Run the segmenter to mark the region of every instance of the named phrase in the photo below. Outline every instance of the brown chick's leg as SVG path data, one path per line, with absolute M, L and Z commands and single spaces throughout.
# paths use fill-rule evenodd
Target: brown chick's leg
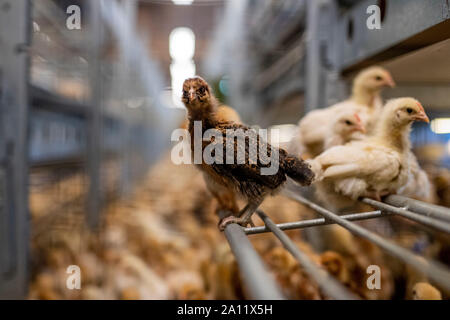
M 239 213 L 239 208 L 237 204 L 236 198 L 234 193 L 227 190 L 227 191 L 220 192 L 218 193 L 213 193 L 216 198 L 218 202 L 218 210 L 223 210 L 228 211 L 235 215 Z
M 221 231 L 225 230 L 225 227 L 230 224 L 235 223 L 245 227 L 246 226 L 251 223 L 252 223 L 251 218 L 253 214 L 259 206 L 260 205 L 262 201 L 257 201 L 259 202 L 251 202 L 247 205 L 244 208 L 239 215 L 239 217 L 233 216 L 226 217 L 220 221 L 219 226 L 219 228 Z
M 225 228 L 225 226 L 231 223 L 238 223 L 236 222 L 232 222 L 226 223 L 222 228 L 222 226 L 227 220 L 228 219 L 232 220 L 237 219 L 248 209 L 249 205 L 248 203 L 239 213 L 235 214 L 235 213 L 230 211 L 222 210 L 219 208 L 218 207 L 217 212 L 220 218 L 218 225 L 219 228 L 222 232 Z

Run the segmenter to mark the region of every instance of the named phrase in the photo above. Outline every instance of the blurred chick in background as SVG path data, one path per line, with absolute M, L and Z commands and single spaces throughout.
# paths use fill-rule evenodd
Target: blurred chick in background
M 440 291 L 428 283 L 424 282 L 419 282 L 413 287 L 412 294 L 412 299 L 415 300 L 442 300 L 442 296 Z
M 362 139 L 363 135 L 366 131 L 361 119 L 358 114 L 352 110 L 348 110 L 343 112 L 335 119 L 330 128 L 330 131 L 325 140 L 324 145 L 324 151 L 332 147 L 342 145 L 354 139 Z M 361 133 L 361 136 L 356 136 L 356 133 Z
M 389 72 L 383 68 L 374 66 L 366 69 L 360 72 L 354 80 L 353 85 L 352 94 L 350 98 L 327 108 L 314 110 L 305 115 L 299 122 L 297 132 L 292 141 L 289 151 L 299 155 L 307 153 L 314 158 L 324 150 L 324 144 L 329 132 L 329 128 L 332 127 L 331 123 L 338 113 L 347 110 L 353 110 L 358 113 L 367 132 L 370 134 L 374 128 L 382 107 L 382 101 L 380 93 L 383 88 L 387 86 L 394 88 L 395 84 Z
M 319 199 L 331 209 L 337 211 L 346 207 L 353 205 L 358 198 L 363 196 L 380 200 L 382 196 L 396 192 L 407 183 L 410 165 L 410 145 L 409 136 L 412 122 L 417 121 L 430 122 L 422 106 L 417 100 L 410 98 L 400 98 L 389 101 L 385 106 L 373 136 L 367 138 L 361 141 L 354 141 L 342 146 L 333 147 L 314 159 L 309 161 L 316 175 L 317 194 Z
M 229 223 L 236 223 L 246 226 L 250 221 L 253 213 L 267 195 L 275 193 L 286 182 L 286 175 L 303 185 L 308 185 L 312 182 L 314 175 L 306 163 L 300 159 L 289 155 L 282 149 L 277 150 L 268 144 L 253 130 L 243 125 L 231 122 L 221 122 L 216 117 L 217 101 L 206 81 L 199 77 L 184 80 L 182 100 L 188 110 L 189 118 L 189 130 L 191 137 L 191 150 L 195 153 L 196 138 L 202 147 L 202 155 L 206 147 L 216 146 L 224 151 L 222 156 L 228 156 L 226 145 L 233 144 L 233 164 L 229 164 L 222 158 L 222 165 L 216 161 L 210 164 L 203 161 L 198 166 L 203 173 L 210 190 L 220 190 L 214 195 L 224 195 L 228 189 L 228 196 L 237 194 L 244 196 L 249 204 L 236 216 L 232 215 L 224 218 L 219 224 L 222 231 Z M 266 147 L 265 156 L 273 162 L 264 166 L 260 152 L 257 152 L 256 164 L 250 163 L 250 146 L 255 146 L 258 151 Z M 222 141 L 203 141 L 203 133 L 209 129 L 215 129 L 222 137 Z M 233 130 L 236 136 L 243 135 L 244 146 L 240 146 L 235 138 L 227 142 L 227 130 Z M 260 170 L 273 164 L 279 169 L 272 175 L 263 175 Z M 197 138 L 194 134 L 194 121 L 201 121 L 202 136 Z M 270 156 L 276 152 L 280 155 L 277 159 Z M 245 160 L 241 165 L 238 160 Z M 235 214 L 235 207 L 230 213 Z M 225 203 L 231 203 L 228 198 Z

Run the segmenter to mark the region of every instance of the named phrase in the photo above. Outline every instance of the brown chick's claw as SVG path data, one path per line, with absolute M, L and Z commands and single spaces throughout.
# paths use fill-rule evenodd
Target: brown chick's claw
M 276 148 L 267 143 L 256 131 L 242 124 L 222 121 L 216 115 L 218 103 L 207 82 L 199 77 L 186 79 L 183 85 L 182 100 L 188 110 L 189 126 L 189 132 L 191 136 L 191 150 L 195 153 L 194 146 L 198 145 L 202 147 L 202 155 L 205 149 L 214 146 L 214 150 L 223 149 L 222 155 L 215 154 L 215 161 L 206 163 L 203 158 L 197 166 L 203 173 L 208 185 L 226 189 L 239 195 L 248 201 L 248 207 L 242 211 L 236 219 L 228 218 L 220 225 L 221 229 L 231 222 L 236 222 L 242 225 L 247 225 L 251 220 L 251 216 L 267 195 L 276 193 L 286 181 L 287 175 L 302 185 L 309 185 L 314 180 L 314 175 L 308 164 L 302 160 L 288 154 L 285 150 Z M 204 133 L 211 129 L 223 139 L 212 139 L 208 141 L 203 140 Z M 194 133 L 194 122 L 201 122 L 201 137 Z M 266 169 L 274 169 L 267 173 Z M 217 159 L 217 155 L 222 157 L 222 159 Z M 252 152 L 256 150 L 260 152 Z
M 238 217 L 232 215 L 221 219 L 219 223 L 219 230 L 224 231 L 227 225 L 234 223 L 242 226 L 245 227 L 250 224 L 252 226 L 254 226 L 254 224 L 251 217 L 253 214 L 257 209 L 261 203 L 262 201 L 258 203 L 252 203 L 245 206 L 241 212 L 240 212 Z

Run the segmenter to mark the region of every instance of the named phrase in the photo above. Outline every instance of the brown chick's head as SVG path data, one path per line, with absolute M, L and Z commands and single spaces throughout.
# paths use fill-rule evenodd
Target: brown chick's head
M 195 77 L 186 79 L 183 84 L 182 101 L 185 105 L 189 111 L 197 109 L 210 104 L 212 94 L 211 89 L 208 84 L 203 78 L 197 76 Z
M 386 105 L 383 115 L 388 117 L 392 119 L 391 125 L 400 127 L 407 125 L 415 121 L 423 121 L 429 123 L 429 119 L 425 112 L 423 107 L 420 102 L 413 98 L 398 98 L 389 101 Z
M 440 291 L 428 283 L 424 282 L 419 282 L 413 287 L 413 291 L 412 292 L 414 301 L 415 300 L 442 300 L 442 297 Z
M 377 66 L 373 66 L 362 71 L 357 75 L 354 81 L 354 87 L 361 87 L 373 91 L 381 90 L 384 87 L 395 87 L 395 83 L 390 73 L 386 69 Z
M 341 115 L 337 120 L 334 125 L 333 129 L 335 133 L 343 137 L 348 137 L 355 132 L 360 132 L 365 133 L 365 128 L 358 114 L 353 112 L 346 112 Z

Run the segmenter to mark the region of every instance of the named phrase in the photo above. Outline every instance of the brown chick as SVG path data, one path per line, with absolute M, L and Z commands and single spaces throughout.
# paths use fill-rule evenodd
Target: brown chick
M 349 271 L 346 265 L 344 258 L 339 254 L 333 251 L 325 251 L 320 257 L 320 263 L 326 268 L 328 272 L 339 280 L 343 283 L 348 283 L 349 279 Z
M 320 291 L 316 283 L 309 277 L 291 254 L 287 250 L 282 247 L 275 247 L 265 254 L 264 259 L 268 264 L 281 288 L 286 296 L 292 299 L 299 299 L 314 300 L 321 299 Z
M 236 200 L 234 191 L 227 188 L 222 188 L 212 183 L 207 183 L 207 188 L 212 195 L 214 196 L 218 203 L 217 211 L 223 210 L 228 212 L 232 212 L 235 214 L 239 213 L 238 205 Z M 227 122 L 242 123 L 239 114 L 232 108 L 226 105 L 221 105 L 217 107 L 216 116 L 217 120 L 221 122 Z M 180 127 L 183 129 L 188 129 L 189 125 L 189 119 L 185 119 Z M 195 193 L 203 198 L 205 197 L 200 193 Z
M 442 296 L 440 291 L 433 286 L 428 283 L 424 282 L 420 282 L 415 284 L 412 291 L 413 300 L 442 300 Z
M 264 141 L 255 131 L 244 125 L 230 122 L 221 122 L 216 117 L 217 101 L 206 81 L 199 77 L 186 79 L 183 85 L 182 101 L 188 109 L 189 123 L 189 132 L 191 136 L 191 149 L 194 154 L 194 162 L 203 173 L 206 181 L 215 190 L 220 190 L 214 195 L 219 196 L 226 193 L 231 196 L 237 194 L 242 196 L 248 201 L 248 205 L 236 216 L 232 215 L 222 219 L 219 226 L 222 231 L 229 223 L 236 223 L 246 226 L 251 220 L 251 216 L 267 195 L 276 193 L 285 182 L 288 176 L 303 185 L 308 185 L 312 182 L 314 175 L 307 164 L 302 160 L 287 154 L 286 150 L 274 148 Z M 209 153 L 213 161 L 206 161 L 202 155 Z M 197 145 L 201 147 L 200 157 L 195 157 Z M 194 134 L 196 123 L 201 125 L 200 132 Z M 203 135 L 207 132 L 212 133 L 212 137 L 204 140 Z M 228 199 L 222 203 L 232 203 L 232 200 Z M 236 210 L 230 210 L 234 215 Z M 228 194 L 225 190 L 229 190 Z
M 58 300 L 62 298 L 58 293 L 56 289 L 56 283 L 55 285 L 54 275 L 49 273 L 45 272 L 37 276 L 32 288 L 33 295 L 36 299 L 45 300 Z

